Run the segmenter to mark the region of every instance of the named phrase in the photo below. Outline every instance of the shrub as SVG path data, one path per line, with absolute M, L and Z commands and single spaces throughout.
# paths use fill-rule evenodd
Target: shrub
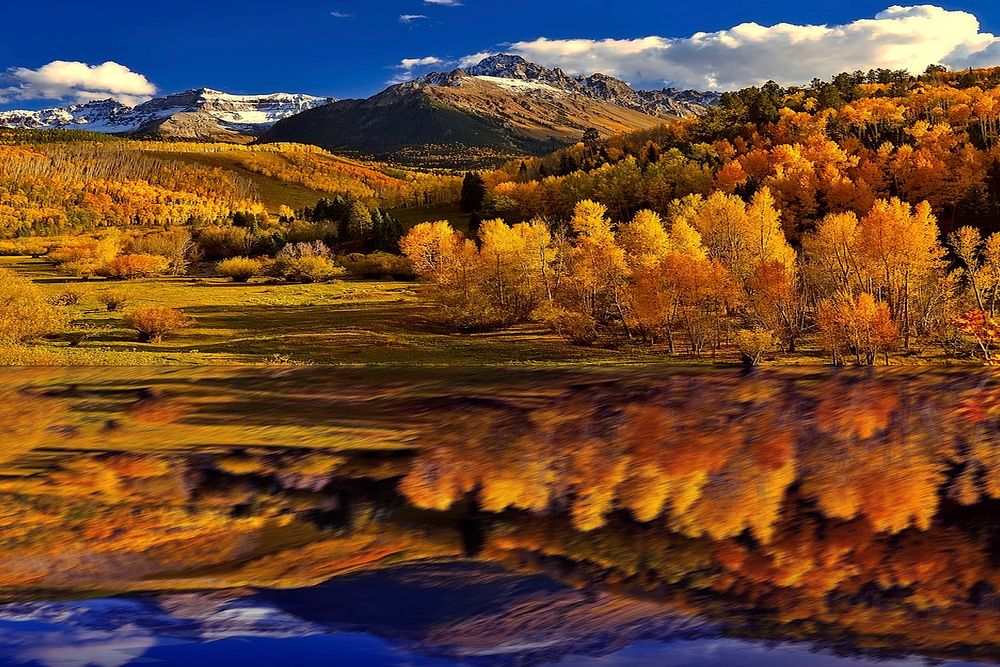
M 178 310 L 163 306 L 148 306 L 137 309 L 124 318 L 124 322 L 127 327 L 138 332 L 141 342 L 159 343 L 165 336 L 193 326 L 194 320 Z
M 263 271 L 264 265 L 260 260 L 244 257 L 234 257 L 222 261 L 217 264 L 216 269 L 217 275 L 230 278 L 235 282 L 247 282 L 250 278 L 261 275 Z
M 324 257 L 312 256 L 291 260 L 282 266 L 282 277 L 289 281 L 306 283 L 323 282 L 344 274 L 345 270 L 341 267 L 336 266 L 332 260 Z
M 77 305 L 81 303 L 84 295 L 81 291 L 71 289 L 63 292 L 57 296 L 49 299 L 49 302 L 58 306 L 64 306 Z
M 196 242 L 205 259 L 213 261 L 248 254 L 252 241 L 247 230 L 241 227 L 227 226 L 210 226 L 198 231 Z
M 187 228 L 180 227 L 173 227 L 165 230 L 133 235 L 123 244 L 123 251 L 127 254 L 158 255 L 167 259 L 167 271 L 173 275 L 181 275 L 185 273 L 190 261 L 197 260 L 198 251 Z
M 69 244 L 51 250 L 46 256 L 53 263 L 63 272 L 85 278 L 95 275 L 117 256 L 119 251 L 119 239 L 117 233 L 111 233 L 102 238 L 78 237 Z
M 316 241 L 295 243 L 287 245 L 277 254 L 276 259 L 280 260 L 285 259 L 295 259 L 305 257 L 320 257 L 330 259 L 334 258 L 328 246 L 321 241 Z
M 974 341 L 985 362 L 991 362 L 994 350 L 1000 340 L 1000 326 L 988 312 L 977 310 L 972 310 L 951 320 L 957 326 L 958 332 Z
M 765 353 L 775 348 L 777 340 L 773 333 L 765 329 L 754 329 L 752 330 L 739 330 L 734 337 L 734 342 L 740 353 L 742 363 L 746 366 L 757 366 Z
M 346 269 L 351 275 L 362 278 L 371 278 L 390 277 L 402 280 L 409 280 L 416 277 L 412 263 L 406 257 L 384 252 L 374 252 L 369 254 L 354 253 L 338 258 L 338 263 Z
M 109 312 L 120 311 L 124 309 L 127 304 L 131 302 L 132 298 L 131 293 L 126 290 L 117 288 L 112 288 L 100 292 L 97 296 L 99 302 L 104 305 Z
M 34 237 L 9 240 L 0 242 L 0 256 L 26 256 L 39 257 L 49 252 L 53 244 L 52 240 Z
M 114 258 L 99 270 L 99 275 L 115 279 L 136 279 L 163 275 L 169 267 L 169 261 L 164 256 L 145 254 L 126 254 Z
M 575 345 L 589 346 L 598 340 L 598 335 L 594 319 L 588 315 L 547 304 L 535 310 L 532 315 L 533 319 L 545 325 L 553 332 L 565 338 Z
M 329 248 L 321 242 L 316 242 L 290 244 L 281 250 L 269 267 L 269 275 L 295 282 L 318 282 L 330 279 L 344 273 L 344 269 L 335 265 Z
M 37 285 L 7 270 L 0 269 L 0 343 L 19 343 L 33 341 L 58 331 L 66 327 L 68 322 L 64 314 L 55 306 L 48 302 Z

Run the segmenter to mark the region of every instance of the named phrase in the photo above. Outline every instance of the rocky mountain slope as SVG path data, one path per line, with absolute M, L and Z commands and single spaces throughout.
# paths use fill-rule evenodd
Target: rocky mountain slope
M 479 77 L 493 77 L 538 83 L 562 90 L 576 93 L 656 116 L 669 117 L 701 113 L 706 107 L 715 103 L 719 97 L 719 93 L 667 88 L 660 90 L 635 90 L 623 81 L 604 74 L 598 73 L 588 76 L 569 77 L 560 69 L 549 69 L 529 62 L 519 56 L 499 54 L 487 58 L 465 70 L 468 74 Z
M 154 98 L 132 108 L 111 99 L 35 111 L 0 111 L 0 127 L 27 129 L 74 129 L 116 134 L 153 135 L 168 138 L 203 140 L 241 140 L 258 135 L 279 120 L 333 100 L 301 94 L 276 93 L 265 95 L 234 95 L 204 88 Z
M 717 100 L 713 94 L 671 90 L 637 92 L 621 81 L 602 74 L 574 78 L 557 69 L 547 69 L 512 55 L 496 55 L 468 68 L 433 74 L 393 86 L 366 100 L 347 100 L 303 112 L 280 122 L 262 135 L 261 142 L 288 141 L 314 144 L 337 151 L 349 151 L 394 161 L 453 166 L 503 160 L 515 155 L 541 154 L 578 141 L 587 128 L 597 128 L 604 136 L 655 126 L 667 119 L 698 113 Z

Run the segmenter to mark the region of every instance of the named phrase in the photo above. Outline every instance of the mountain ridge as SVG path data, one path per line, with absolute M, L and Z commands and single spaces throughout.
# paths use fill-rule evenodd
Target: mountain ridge
M 329 103 L 332 99 L 294 93 L 273 93 L 257 95 L 236 95 L 208 88 L 195 88 L 154 98 L 133 107 L 108 99 L 34 111 L 22 110 L 0 111 L 0 127 L 19 129 L 78 129 L 110 134 L 135 135 L 153 135 L 169 138 L 204 140 L 245 140 L 259 134 L 279 120 L 307 109 Z
M 433 73 L 393 85 L 369 98 L 339 101 L 283 119 L 261 135 L 259 142 L 292 142 L 314 144 L 327 149 L 405 163 L 418 163 L 428 166 L 479 166 L 529 154 L 541 154 L 577 142 L 590 127 L 605 136 L 654 127 L 670 119 L 701 113 L 718 99 L 717 94 L 671 90 L 637 92 L 620 80 L 601 74 L 575 78 L 558 69 L 549 69 L 513 55 L 497 54 L 468 67 Z

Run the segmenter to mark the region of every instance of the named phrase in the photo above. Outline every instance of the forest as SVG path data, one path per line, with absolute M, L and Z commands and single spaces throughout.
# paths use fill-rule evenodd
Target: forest
M 193 276 L 261 286 L 363 280 L 412 281 L 429 313 L 406 327 L 444 327 L 458 337 L 521 330 L 563 341 L 566 360 L 574 347 L 608 351 L 619 358 L 706 359 L 729 363 L 992 363 L 1000 343 L 997 315 L 1000 281 L 1000 69 L 951 71 L 935 66 L 918 76 L 888 70 L 848 73 L 795 88 L 769 84 L 725 94 L 707 113 L 606 140 L 590 129 L 581 142 L 542 158 L 524 158 L 494 171 L 471 173 L 408 169 L 343 159 L 316 148 L 287 144 L 254 146 L 104 139 L 94 142 L 76 133 L 3 132 L 0 137 L 0 255 L 40 257 L 62 274 L 84 281 Z M 72 321 L 21 282 L 24 299 L 8 301 L 6 320 L 19 321 L 0 337 L 12 345 L 64 339 Z M 173 323 L 161 335 L 133 328 L 146 343 L 177 333 L 191 318 L 161 310 L 150 314 Z M 36 313 L 37 327 L 12 314 L 19 309 Z
M 745 363 L 755 364 L 767 350 L 794 354 L 805 339 L 836 363 L 888 363 L 890 351 L 908 355 L 933 346 L 948 356 L 992 359 L 996 342 L 996 279 L 1000 274 L 1000 235 L 995 234 L 1000 208 L 1000 154 L 997 147 L 1000 69 L 952 73 L 934 66 L 918 78 L 892 71 L 845 74 L 798 89 L 768 85 L 727 94 L 708 114 L 602 142 L 593 132 L 577 145 L 542 159 L 527 159 L 479 176 L 467 190 L 480 192 L 468 204 L 478 236 L 473 246 L 441 224 L 417 227 L 404 241 L 404 251 L 432 285 L 447 317 L 460 327 L 481 329 L 532 318 L 579 344 L 664 341 L 670 354 L 682 347 L 694 356 L 736 347 Z

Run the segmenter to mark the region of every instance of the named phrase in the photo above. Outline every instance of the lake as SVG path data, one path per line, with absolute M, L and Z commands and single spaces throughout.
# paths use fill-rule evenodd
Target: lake
M 195 665 L 758 665 L 797 666 L 995 664 L 1000 661 L 1000 373 L 986 369 L 657 369 L 424 369 L 284 367 L 280 368 L 4 369 L 0 378 L 0 663 L 64 667 L 149 663 Z

